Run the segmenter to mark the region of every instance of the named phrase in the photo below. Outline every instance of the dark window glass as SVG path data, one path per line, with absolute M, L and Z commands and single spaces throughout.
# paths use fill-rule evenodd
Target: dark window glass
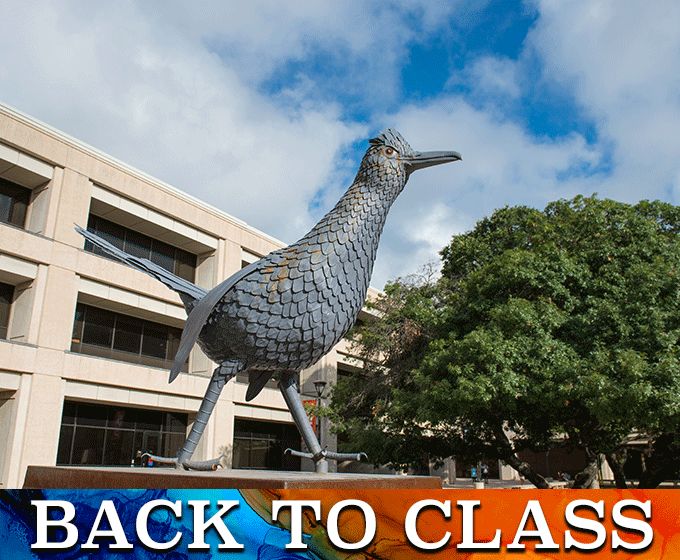
M 296 427 L 292 424 L 288 424 L 241 419 L 235 419 L 232 468 L 251 468 L 275 470 L 300 470 L 300 459 L 283 453 L 286 448 L 300 450 L 300 437 Z
M 0 283 L 0 339 L 6 339 L 9 323 L 10 312 L 14 294 L 14 287 L 8 284 Z
M 84 320 L 84 306 L 78 305 L 76 309 L 74 321 L 74 326 L 72 336 L 72 344 L 77 344 L 82 342 L 82 336 Z
M 148 452 L 158 455 L 176 456 L 184 441 L 187 428 L 187 414 L 96 404 L 67 402 L 64 406 L 57 458 L 57 464 L 66 465 L 97 465 L 126 466 L 133 465 L 142 466 L 141 453 Z
M 344 364 L 338 362 L 337 367 L 337 379 L 338 381 L 352 376 L 353 372 L 353 370 L 349 367 Z
M 83 343 L 100 346 L 110 347 L 112 341 L 115 318 L 115 314 L 110 311 L 88 306 L 86 312 L 83 328 Z
M 196 256 L 186 251 L 180 249 L 176 249 L 175 258 L 175 274 L 186 280 L 193 282 L 195 278 L 195 272 L 197 264 Z
M 161 433 L 156 431 L 147 430 L 143 434 L 143 441 L 141 449 L 142 453 L 148 453 L 154 455 L 162 455 L 161 450 Z
M 101 237 L 102 237 L 110 243 L 120 249 L 124 249 L 126 228 L 109 221 L 95 218 L 95 220 L 90 220 L 88 224 L 88 230 L 90 222 L 94 222 L 96 226 L 95 232 Z
M 78 426 L 75 431 L 71 460 L 71 464 L 80 465 L 101 465 L 103 456 L 105 429 L 82 426 Z
M 194 282 L 197 263 L 196 255 L 175 247 L 163 242 L 91 214 L 88 221 L 88 230 L 101 236 L 117 247 L 136 257 L 145 258 L 188 281 Z M 110 258 L 106 253 L 85 241 L 85 250 Z
M 275 450 L 275 441 L 273 441 L 262 439 L 252 439 L 250 445 L 250 458 L 251 464 L 261 468 L 269 463 L 269 454 Z
M 80 404 L 78 408 L 78 422 L 80 425 L 104 427 L 107 425 L 108 413 L 108 407 L 88 404 Z
M 103 455 L 103 465 L 113 465 L 130 466 L 132 462 L 134 443 L 134 431 L 118 430 L 113 430 L 109 429 L 106 434 L 106 443 Z
M 153 262 L 172 272 L 175 270 L 175 250 L 172 246 L 156 241 L 153 244 L 153 248 L 151 252 L 150 259 Z
M 137 417 L 137 427 L 141 429 L 150 430 L 157 428 L 160 430 L 162 426 L 162 415 L 159 411 L 151 410 L 139 410 Z
M 239 468 L 248 468 L 250 464 L 250 456 L 249 452 L 250 446 L 250 440 L 247 438 L 241 438 L 234 436 L 234 439 L 232 453 L 232 468 L 236 469 Z
M 113 344 L 113 349 L 138 354 L 140 351 L 142 336 L 142 320 L 117 314 L 115 328 L 115 334 Z
M 108 427 L 115 430 L 124 429 L 134 429 L 136 421 L 136 409 L 132 408 L 113 407 L 109 407 Z
M 75 424 L 75 420 L 77 407 L 76 403 L 68 402 L 68 401 L 64 403 L 62 415 L 62 424 L 66 424 L 71 425 Z
M 142 354 L 149 356 L 165 359 L 166 357 L 168 342 L 168 329 L 160 326 L 156 327 L 146 324 L 144 331 L 144 340 L 142 350 Z
M 129 229 L 126 231 L 125 248 L 126 252 L 138 257 L 148 259 L 151 249 L 152 241 L 149 237 Z
M 24 229 L 27 209 L 31 194 L 31 190 L 0 178 L 0 221 L 17 226 Z
M 177 353 L 180 344 L 182 331 L 178 329 L 170 327 L 168 329 L 168 350 L 167 348 L 168 355 L 167 359 L 173 361 Z
M 62 423 L 60 434 L 58 447 L 57 464 L 70 464 L 71 460 L 72 441 L 74 430 L 74 426 Z
M 79 303 L 76 309 L 72 339 L 71 351 L 107 358 L 125 361 L 167 369 L 171 366 L 178 349 L 182 331 L 177 328 L 105 310 Z M 184 363 L 182 371 L 188 371 L 188 364 Z
M 184 432 L 186 429 L 186 415 L 177 413 L 166 413 L 165 420 L 164 429 L 171 432 Z

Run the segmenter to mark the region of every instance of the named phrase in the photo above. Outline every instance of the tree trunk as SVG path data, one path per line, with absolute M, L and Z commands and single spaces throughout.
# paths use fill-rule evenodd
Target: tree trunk
M 579 473 L 575 477 L 573 488 L 576 489 L 599 489 L 598 468 L 597 454 L 593 453 L 586 449 L 585 452 L 588 463 L 586 467 Z
M 614 475 L 615 483 L 617 489 L 623 489 L 627 488 L 627 485 L 623 466 L 626 460 L 627 452 L 625 448 L 624 448 L 615 452 L 608 453 L 605 455 L 608 463 Z
M 503 428 L 502 424 L 498 424 L 494 426 L 495 437 L 495 441 L 494 445 L 499 453 L 501 459 L 517 471 L 522 476 L 533 484 L 538 488 L 543 489 L 550 489 L 549 484 L 543 476 L 533 470 L 528 463 L 521 461 L 515 452 L 514 446 Z
M 530 467 L 528 463 L 522 461 L 514 454 L 513 454 L 503 459 L 522 476 L 528 480 L 538 488 L 543 489 L 549 489 L 550 487 L 545 478 Z

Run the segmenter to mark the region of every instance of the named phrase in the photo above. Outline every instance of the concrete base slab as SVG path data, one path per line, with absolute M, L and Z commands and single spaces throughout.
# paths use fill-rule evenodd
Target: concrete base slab
M 319 488 L 352 489 L 441 489 L 441 479 L 437 477 L 335 473 L 320 474 L 303 472 L 222 469 L 212 472 L 184 471 L 171 468 L 64 467 L 47 466 L 28 466 L 23 488 L 29 489 L 85 489 L 89 488 L 104 489 L 254 489 L 315 489 Z

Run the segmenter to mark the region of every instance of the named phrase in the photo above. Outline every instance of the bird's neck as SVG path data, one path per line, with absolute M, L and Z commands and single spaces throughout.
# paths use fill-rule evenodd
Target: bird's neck
M 360 260 L 363 279 L 367 287 L 371 275 L 379 241 L 387 215 L 392 204 L 405 185 L 405 180 L 401 180 L 399 185 L 388 185 L 376 186 L 376 181 L 360 172 L 352 185 L 341 198 L 332 210 L 305 236 L 301 242 L 315 242 L 319 240 L 333 244 L 336 255 L 343 261 Z

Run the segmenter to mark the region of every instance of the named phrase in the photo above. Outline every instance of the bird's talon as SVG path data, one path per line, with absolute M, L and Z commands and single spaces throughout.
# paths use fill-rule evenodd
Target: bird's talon
M 316 462 L 323 459 L 333 459 L 339 461 L 355 461 L 359 462 L 363 460 L 368 460 L 367 454 L 363 452 L 355 453 L 336 453 L 325 449 L 315 454 L 294 450 L 290 448 L 287 448 L 284 453 L 290 455 L 310 459 Z
M 170 465 L 174 465 L 176 469 L 203 471 L 215 471 L 220 466 L 220 462 L 224 455 L 219 456 L 218 458 L 206 461 L 196 461 L 184 460 L 180 461 L 177 457 L 173 458 L 156 456 L 148 453 L 143 453 L 142 459 L 150 460 L 156 463 Z

